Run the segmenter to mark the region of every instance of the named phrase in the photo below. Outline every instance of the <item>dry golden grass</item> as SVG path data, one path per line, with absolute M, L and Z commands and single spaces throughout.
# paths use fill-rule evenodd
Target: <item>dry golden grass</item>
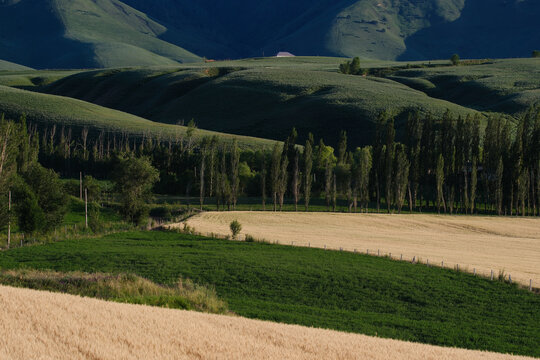
M 188 220 L 188 225 L 201 233 L 230 234 L 229 225 L 232 220 L 238 220 L 242 226 L 242 234 L 248 234 L 257 238 L 289 245 L 323 247 L 348 250 L 375 253 L 380 250 L 381 255 L 392 254 L 392 258 L 399 258 L 403 254 L 404 259 L 410 260 L 415 257 L 423 262 L 440 265 L 443 260 L 445 267 L 453 267 L 458 263 L 461 269 L 489 276 L 492 269 L 497 277 L 501 269 L 512 276 L 512 280 L 527 285 L 532 278 L 534 287 L 540 287 L 540 219 L 495 217 L 463 216 L 361 214 L 309 213 L 234 212 L 203 213 Z
M 221 315 L 215 315 L 151 307 L 114 303 L 69 295 L 0 286 L 0 360 L 52 359 L 92 359 L 96 360 L 143 359 L 375 359 L 526 359 L 507 355 L 432 346 L 303 327 L 265 322 Z

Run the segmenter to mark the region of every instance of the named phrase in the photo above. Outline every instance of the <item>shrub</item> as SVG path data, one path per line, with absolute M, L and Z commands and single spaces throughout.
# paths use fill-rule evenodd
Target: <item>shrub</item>
M 152 208 L 150 212 L 150 216 L 154 218 L 157 218 L 164 219 L 168 220 L 172 218 L 172 214 L 170 208 L 165 206 L 161 206 L 161 207 Z
M 532 53 L 532 57 L 535 58 L 540 58 L 540 50 L 534 50 Z
M 256 241 L 254 237 L 252 235 L 246 234 L 245 237 L 245 242 L 254 242 Z
M 88 224 L 90 229 L 95 233 L 102 231 L 104 224 L 101 218 L 100 211 L 100 207 L 98 203 L 97 202 L 93 202 L 88 205 Z
M 242 228 L 241 224 L 236 220 L 235 220 L 230 223 L 230 229 L 232 234 L 232 238 L 235 240 L 242 229 Z
M 460 61 L 460 58 L 458 54 L 454 54 L 450 59 L 451 63 L 455 66 L 459 65 Z

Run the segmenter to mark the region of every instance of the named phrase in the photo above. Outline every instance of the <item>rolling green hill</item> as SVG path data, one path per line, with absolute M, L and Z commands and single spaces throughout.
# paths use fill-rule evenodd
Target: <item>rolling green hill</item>
M 2 0 L 0 4 L 0 52 L 5 59 L 36 68 L 87 68 L 144 65 L 172 65 L 185 62 L 201 61 L 199 57 L 182 48 L 160 39 L 161 35 L 167 32 L 167 28 L 155 22 L 142 13 L 116 0 Z
M 293 126 L 299 130 L 302 142 L 309 131 L 335 145 L 341 129 L 347 130 L 351 146 L 371 144 L 375 118 L 384 109 L 396 116 L 398 135 L 404 135 L 404 121 L 411 110 L 418 109 L 425 114 L 440 115 L 449 110 L 455 115 L 465 115 L 480 112 L 485 115 L 495 113 L 513 119 L 532 106 L 540 104 L 540 59 L 519 59 L 493 60 L 481 65 L 449 66 L 448 61 L 415 62 L 375 61 L 363 61 L 361 65 L 376 74 L 365 77 L 340 74 L 336 69 L 344 60 L 340 58 L 308 57 L 290 58 L 262 58 L 172 66 L 124 68 L 84 71 L 21 71 L 0 73 L 1 85 L 78 99 L 161 123 L 170 124 L 184 124 L 193 118 L 201 129 L 279 140 L 283 140 Z M 8 108 L 6 99 L 3 107 Z
M 182 126 L 157 123 L 129 114 L 106 108 L 79 100 L 52 95 L 44 94 L 17 89 L 0 85 L 0 113 L 4 113 L 9 118 L 17 118 L 24 114 L 29 122 L 34 122 L 41 126 L 50 126 L 55 125 L 76 128 L 88 127 L 91 131 L 100 131 L 121 133 L 136 136 L 146 135 L 166 139 L 182 137 L 186 135 L 186 127 Z M 240 146 L 246 148 L 272 148 L 274 141 L 218 133 L 202 130 L 194 130 L 194 138 L 217 135 L 222 141 L 231 142 L 233 138 L 237 138 Z
M 66 77 L 40 89 L 48 93 L 72 97 L 134 114 L 159 122 L 177 124 L 193 118 L 199 127 L 216 131 L 282 140 L 295 126 L 304 137 L 310 131 L 332 143 L 336 141 L 341 129 L 347 130 L 352 143 L 360 145 L 371 142 L 374 120 L 381 111 L 387 110 L 395 115 L 401 125 L 411 109 L 419 108 L 425 113 L 440 115 L 448 109 L 457 115 L 472 114 L 475 110 L 430 97 L 424 93 L 392 80 L 375 77 L 363 77 L 338 74 L 337 68 L 342 59 L 332 58 L 313 58 L 273 59 L 266 58 L 224 62 L 195 66 L 156 68 L 103 70 L 82 72 Z M 390 66 L 396 64 L 389 62 L 371 62 L 369 66 Z
M 423 113 L 439 115 L 448 110 L 457 115 L 494 112 L 514 117 L 527 110 L 530 105 L 540 104 L 540 74 L 537 59 L 495 60 L 485 64 L 453 67 L 446 62 L 414 63 L 365 61 L 361 65 L 375 71 L 383 69 L 387 77 L 373 76 L 366 77 L 345 75 L 336 72 L 342 60 L 338 58 L 297 57 L 280 59 L 272 58 L 249 59 L 179 67 L 110 70 L 82 72 L 61 79 L 39 90 L 49 93 L 77 98 L 144 117 L 157 122 L 176 123 L 193 118 L 201 128 L 273 139 L 283 139 L 294 125 L 304 137 L 310 131 L 334 144 L 341 129 L 347 130 L 352 144 L 366 144 L 372 142 L 373 122 L 381 111 L 387 110 L 397 117 L 398 132 L 410 110 L 419 108 Z
M 8 61 L 0 60 L 0 71 L 11 71 L 28 70 L 32 70 L 31 68 L 13 63 Z

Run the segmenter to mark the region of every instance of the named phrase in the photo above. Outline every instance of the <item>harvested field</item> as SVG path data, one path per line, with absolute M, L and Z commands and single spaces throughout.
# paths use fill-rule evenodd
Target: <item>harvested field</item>
M 313 358 L 338 359 L 392 359 L 522 359 L 526 358 L 499 354 L 431 346 L 290 325 L 285 325 L 241 318 L 142 306 L 113 303 L 69 295 L 0 286 L 0 358 L 16 360 L 21 359 L 188 359 L 200 358 L 239 359 L 308 359 Z
M 237 220 L 243 225 L 242 234 L 248 234 L 260 239 L 299 246 L 324 247 L 352 251 L 357 250 L 365 253 L 369 249 L 371 253 L 391 254 L 395 258 L 399 258 L 402 253 L 405 260 L 410 260 L 415 257 L 423 262 L 440 265 L 443 260 L 445 267 L 453 267 L 457 264 L 464 270 L 472 272 L 474 268 L 479 273 L 488 276 L 492 269 L 497 277 L 502 270 L 511 275 L 513 281 L 518 281 L 527 286 L 532 278 L 534 287 L 540 287 L 540 219 L 525 218 L 463 216 L 358 214 L 314 213 L 228 212 L 209 212 L 190 218 L 187 223 L 198 232 L 205 234 L 213 233 L 225 235 L 230 233 L 229 225 L 232 220 Z

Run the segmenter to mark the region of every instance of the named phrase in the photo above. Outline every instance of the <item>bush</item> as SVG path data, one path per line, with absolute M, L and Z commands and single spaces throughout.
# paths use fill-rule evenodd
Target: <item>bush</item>
M 360 61 L 359 57 L 355 57 L 351 62 L 348 61 L 344 63 L 340 64 L 339 71 L 344 74 L 357 75 L 361 75 L 365 72 L 361 69 L 360 62 Z
M 459 65 L 460 61 L 460 58 L 458 54 L 454 54 L 450 59 L 451 63 L 455 66 Z
M 230 223 L 230 229 L 232 234 L 232 238 L 235 239 L 236 239 L 240 232 L 241 232 L 242 228 L 241 224 L 236 220 L 235 220 Z
M 169 208 L 165 206 L 159 206 L 161 207 L 152 208 L 150 211 L 150 216 L 153 218 L 157 218 L 169 220 L 172 218 L 172 214 L 170 208 Z
M 88 205 L 88 224 L 93 233 L 97 233 L 101 231 L 102 231 L 104 223 L 103 222 L 101 218 L 100 211 L 100 207 L 98 203 L 94 202 L 93 202 Z
M 245 242 L 254 242 L 256 241 L 254 237 L 252 235 L 246 234 L 245 237 Z
M 534 50 L 532 53 L 532 57 L 535 58 L 540 58 L 540 50 Z

